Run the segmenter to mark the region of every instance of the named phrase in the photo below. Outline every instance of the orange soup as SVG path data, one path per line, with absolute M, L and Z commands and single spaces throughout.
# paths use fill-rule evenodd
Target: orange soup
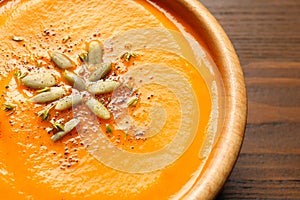
M 0 119 L 0 190 L 4 199 L 77 199 L 176 199 L 184 195 L 197 179 L 212 145 L 220 124 L 221 112 L 219 81 L 214 67 L 204 50 L 186 26 L 165 10 L 150 1 L 116 0 L 61 1 L 43 0 L 18 0 L 1 2 L 0 26 L 1 48 L 0 81 L 1 104 Z

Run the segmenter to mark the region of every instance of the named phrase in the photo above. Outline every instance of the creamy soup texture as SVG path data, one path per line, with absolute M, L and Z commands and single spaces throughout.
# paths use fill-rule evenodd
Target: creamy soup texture
M 0 13 L 0 81 L 1 104 L 0 119 L 0 191 L 6 191 L 1 195 L 7 199 L 167 199 L 182 197 L 198 178 L 222 123 L 222 86 L 217 70 L 209 56 L 201 45 L 201 39 L 195 38 L 190 29 L 161 7 L 149 1 L 117 0 L 59 1 L 43 0 L 19 1 L 2 1 Z

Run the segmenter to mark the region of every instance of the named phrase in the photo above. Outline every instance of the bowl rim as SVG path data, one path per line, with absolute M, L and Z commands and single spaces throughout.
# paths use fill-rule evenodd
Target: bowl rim
M 184 198 L 189 199 L 211 199 L 215 198 L 229 176 L 238 157 L 243 142 L 247 113 L 247 102 L 245 82 L 241 66 L 238 57 L 230 40 L 221 26 L 210 12 L 197 0 L 165 0 L 166 4 L 178 3 L 185 10 L 193 15 L 204 33 L 209 36 L 209 45 L 206 47 L 210 50 L 210 54 L 214 61 L 218 60 L 216 64 L 221 73 L 223 84 L 224 82 L 225 94 L 225 108 L 226 112 L 224 118 L 224 124 L 222 130 L 218 139 L 214 145 L 213 149 L 209 156 L 199 177 L 196 182 L 189 191 L 185 194 Z M 197 28 L 193 30 L 197 33 Z
M 220 72 L 224 86 L 225 92 L 225 110 L 224 123 L 218 139 L 215 143 L 213 149 L 208 158 L 201 173 L 196 182 L 184 197 L 188 199 L 214 199 L 222 188 L 230 174 L 237 160 L 242 144 L 244 136 L 247 114 L 247 102 L 245 82 L 242 70 L 238 57 L 230 40 L 221 26 L 210 12 L 197 0 L 177 0 L 175 1 L 168 1 L 170 4 L 174 2 L 179 4 L 182 8 L 193 15 L 204 33 L 208 36 L 208 49 Z M 197 34 L 197 28 L 195 31 Z

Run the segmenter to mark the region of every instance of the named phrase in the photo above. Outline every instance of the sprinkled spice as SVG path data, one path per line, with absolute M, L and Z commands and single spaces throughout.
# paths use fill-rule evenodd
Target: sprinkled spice
M 86 62 L 88 54 L 85 52 L 84 53 L 80 53 L 78 56 L 79 58 L 82 62 Z
M 19 85 L 21 80 L 22 79 L 28 75 L 28 72 L 23 73 L 19 70 L 18 69 L 15 73 L 14 71 L 14 76 L 17 78 L 18 82 Z
M 42 61 L 38 60 L 37 63 L 37 67 L 41 67 L 42 63 Z
M 40 111 L 37 115 L 43 119 L 43 121 L 45 121 L 49 120 L 50 116 L 49 111 L 50 113 L 50 110 L 55 106 L 53 105 L 51 106 L 47 109 Z
M 140 55 L 135 52 L 127 52 L 123 54 L 120 58 L 125 60 L 126 62 L 130 62 L 130 60 L 132 57 L 135 58 L 139 56 Z
M 113 132 L 113 131 L 110 125 L 108 124 L 106 124 L 106 132 L 110 134 Z
M 58 122 L 53 122 L 52 124 L 55 129 L 59 131 L 64 131 L 64 126 Z
M 56 67 L 57 67 L 65 71 L 60 73 L 68 82 L 73 91 L 79 92 L 80 102 L 83 101 L 88 108 L 97 116 L 105 120 L 110 119 L 110 114 L 107 108 L 107 103 L 102 104 L 101 101 L 110 102 L 110 97 L 104 94 L 111 92 L 121 84 L 115 80 L 118 79 L 110 79 L 106 80 L 112 69 L 115 68 L 112 63 L 103 63 L 103 53 L 102 44 L 98 41 L 95 40 L 88 43 L 88 52 L 81 52 L 78 56 L 83 65 L 77 67 L 76 71 L 68 71 L 67 68 L 75 67 L 75 63 L 71 59 L 61 52 L 51 52 L 50 56 Z M 14 74 L 17 79 L 22 82 L 23 85 L 31 89 L 34 89 L 37 94 L 30 99 L 32 102 L 41 104 L 58 100 L 58 102 L 53 103 L 47 108 L 41 111 L 37 114 L 43 121 L 51 121 L 52 127 L 47 127 L 48 132 L 53 131 L 55 134 L 50 138 L 54 142 L 62 138 L 78 125 L 80 121 L 76 118 L 72 119 L 68 116 L 70 120 L 64 125 L 59 121 L 54 119 L 60 116 L 57 114 L 50 120 L 50 110 L 56 105 L 55 109 L 61 111 L 66 109 L 58 109 L 56 108 L 58 104 L 71 98 L 70 105 L 68 108 L 74 106 L 73 95 L 65 96 L 67 93 L 65 86 L 61 86 L 57 81 L 56 76 L 47 73 L 29 74 L 26 72 L 22 74 L 20 70 L 17 70 Z M 139 54 L 132 52 L 126 52 L 120 57 L 126 62 L 130 62 L 131 58 L 135 58 L 139 56 Z M 128 107 L 134 106 L 138 103 L 139 97 L 134 95 L 127 103 Z M 114 131 L 109 124 L 106 124 L 106 132 L 110 134 Z M 65 43 L 69 41 L 71 37 L 68 35 L 63 38 L 61 42 Z M 36 60 L 36 67 L 40 68 L 42 64 L 42 60 Z M 100 97 L 101 100 L 97 98 L 90 98 L 91 93 L 93 95 L 105 95 Z M 86 73 L 86 69 L 90 68 L 94 66 L 93 73 Z M 126 87 L 133 92 L 133 87 L 127 83 Z M 44 31 L 46 36 L 51 33 L 47 30 Z M 126 132 L 124 138 L 126 141 L 128 136 Z M 13 110 L 8 105 L 7 110 Z M 71 44 L 66 48 L 72 48 Z M 67 51 L 69 49 L 64 49 L 63 52 Z M 28 68 L 29 71 L 34 68 Z M 80 70 L 81 67 L 84 70 Z

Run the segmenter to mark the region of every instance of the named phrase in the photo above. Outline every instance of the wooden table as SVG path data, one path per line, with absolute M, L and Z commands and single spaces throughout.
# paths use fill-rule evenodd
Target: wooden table
M 300 199 L 300 0 L 200 0 L 214 15 L 226 31 L 237 51 L 245 75 L 248 99 L 248 117 L 244 143 L 239 158 L 233 171 L 217 199 Z

